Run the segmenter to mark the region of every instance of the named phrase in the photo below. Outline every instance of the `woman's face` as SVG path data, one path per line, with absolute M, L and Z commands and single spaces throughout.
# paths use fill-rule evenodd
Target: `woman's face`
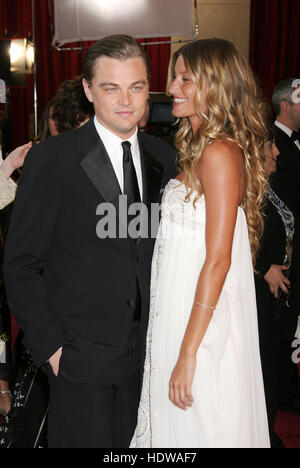
M 190 119 L 194 133 L 201 125 L 202 120 L 197 114 L 194 107 L 194 98 L 197 91 L 197 86 L 192 80 L 186 69 L 183 57 L 180 55 L 177 60 L 174 69 L 175 77 L 168 90 L 168 91 L 173 97 L 173 105 L 172 114 L 178 118 L 188 117 Z M 200 107 L 200 111 L 204 113 L 206 112 L 206 85 L 203 79 L 203 84 L 201 92 Z
M 267 176 L 269 176 L 269 175 L 277 170 L 276 161 L 279 154 L 279 151 L 275 143 L 275 140 L 271 141 L 267 141 L 264 145 L 264 153 L 265 157 L 264 164 L 264 169 Z

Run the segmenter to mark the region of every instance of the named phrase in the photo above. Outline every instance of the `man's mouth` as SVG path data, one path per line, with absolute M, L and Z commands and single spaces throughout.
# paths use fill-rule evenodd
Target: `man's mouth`
M 116 114 L 121 117 L 124 118 L 130 117 L 133 113 L 133 111 L 123 110 L 125 111 L 117 111 Z

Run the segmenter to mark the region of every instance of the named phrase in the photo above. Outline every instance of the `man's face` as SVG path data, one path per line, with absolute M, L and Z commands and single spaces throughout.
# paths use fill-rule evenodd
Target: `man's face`
M 113 58 L 102 56 L 95 62 L 93 77 L 90 84 L 83 78 L 83 85 L 87 98 L 94 104 L 95 112 L 98 121 L 114 134 L 125 140 L 131 137 L 134 133 L 138 123 L 141 119 L 144 113 L 149 91 L 149 87 L 146 66 L 142 58 L 138 57 L 120 61 Z

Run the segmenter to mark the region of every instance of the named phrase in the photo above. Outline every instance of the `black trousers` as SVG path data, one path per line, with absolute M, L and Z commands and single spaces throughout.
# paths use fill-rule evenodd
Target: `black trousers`
M 285 308 L 279 320 L 280 338 L 281 345 L 280 349 L 279 372 L 279 403 L 283 405 L 287 405 L 295 399 L 293 398 L 299 398 L 299 383 L 298 368 L 297 364 L 293 362 L 292 357 L 293 352 L 292 343 L 294 340 L 298 322 L 298 316 L 300 309 L 299 297 L 300 281 L 296 280 L 293 284 L 290 301 L 290 307 Z M 290 281 L 294 281 L 292 277 Z
M 280 334 L 278 324 L 275 318 L 276 301 L 274 297 L 271 293 L 268 285 L 264 279 L 255 276 L 256 296 L 257 301 L 258 323 L 261 360 L 265 393 L 271 445 L 274 448 L 277 438 L 274 430 L 274 426 L 278 404 L 279 367 L 280 345 Z
M 111 368 L 97 380 L 82 384 L 74 384 L 54 375 L 49 364 L 47 371 L 50 387 L 50 397 L 48 427 L 48 448 L 124 448 L 129 447 L 136 425 L 141 385 L 141 359 L 139 329 L 139 323 L 134 321 L 127 345 L 121 350 L 119 357 Z
M 275 420 L 279 403 L 286 403 L 293 397 L 298 388 L 298 373 L 297 366 L 292 360 L 292 356 L 293 350 L 291 346 L 296 331 L 298 316 L 297 309 L 292 305 L 283 307 L 279 318 L 275 318 L 276 301 L 265 280 L 255 275 L 255 279 L 258 319 L 260 348 L 261 359 L 269 426 L 271 443 L 272 447 L 277 444 L 277 439 L 274 429 Z

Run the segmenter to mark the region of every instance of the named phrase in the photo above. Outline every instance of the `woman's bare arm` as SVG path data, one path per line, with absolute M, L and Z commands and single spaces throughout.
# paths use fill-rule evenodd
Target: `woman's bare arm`
M 238 207 L 241 200 L 241 176 L 243 169 L 243 164 L 241 152 L 235 145 L 227 142 L 217 141 L 205 149 L 198 168 L 199 176 L 204 192 L 206 207 L 206 258 L 200 274 L 195 294 L 195 301 L 213 308 L 217 303 L 223 287 L 231 262 L 231 252 Z M 193 400 L 191 389 L 196 363 L 196 354 L 205 334 L 213 315 L 213 310 L 196 304 L 192 309 L 181 347 L 178 361 L 175 367 L 170 380 L 169 395 L 170 399 L 174 404 L 182 409 L 187 409 L 191 404 Z

